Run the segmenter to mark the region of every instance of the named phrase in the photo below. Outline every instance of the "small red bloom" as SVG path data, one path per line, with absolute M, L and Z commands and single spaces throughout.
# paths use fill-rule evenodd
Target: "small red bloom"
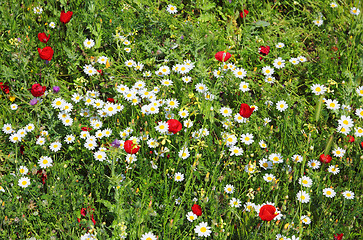
M 30 90 L 32 95 L 35 97 L 39 97 L 43 95 L 46 90 L 46 86 L 42 86 L 39 84 L 33 84 L 31 88 L 32 89 L 27 89 Z
M 220 61 L 221 62 L 226 62 L 232 55 L 230 53 L 223 51 L 219 51 L 221 52 L 217 52 L 215 55 L 216 60 Z
M 21 145 L 20 148 L 20 152 L 23 156 L 24 154 L 24 149 L 25 151 L 24 145 Z
M 10 89 L 8 85 L 2 82 L 0 82 L 0 87 L 1 89 L 5 94 L 9 94 Z
M 81 215 L 85 217 L 86 215 L 86 210 L 88 209 L 84 208 L 81 208 Z
M 170 131 L 168 132 L 173 132 L 175 134 L 181 130 L 182 129 L 182 125 L 178 120 L 174 119 L 169 119 L 167 122 L 168 126 L 169 126 L 168 130 Z
M 65 24 L 69 22 L 73 14 L 74 13 L 70 11 L 69 10 L 66 14 L 62 9 L 60 17 L 60 21 Z
M 54 51 L 51 47 L 47 46 L 46 47 L 42 48 L 44 49 L 38 48 L 38 52 L 41 59 L 50 61 L 52 59 L 54 52 Z
M 107 101 L 113 103 L 115 103 L 115 100 L 112 98 L 107 98 Z
M 42 177 L 41 178 L 43 185 L 45 184 L 45 180 L 47 179 L 47 175 L 45 171 L 43 170 L 38 170 L 37 173 L 38 174 Z
M 348 141 L 350 143 L 355 141 L 355 140 L 354 136 L 348 135 L 347 137 L 349 138 Z
M 259 51 L 260 54 L 264 56 L 267 56 L 268 55 L 270 50 L 270 46 L 260 46 Z
M 103 73 L 102 69 L 96 71 L 99 72 L 102 76 L 103 74 Z
M 82 127 L 81 130 L 84 131 L 91 131 L 92 129 L 93 128 L 86 127 Z
M 278 214 L 277 212 L 276 214 L 276 208 L 274 206 L 270 205 L 265 205 L 261 207 L 259 214 L 260 218 L 264 221 L 270 221 L 274 219 Z
M 240 12 L 240 17 L 242 18 L 246 17 L 249 12 L 248 10 L 244 9 L 243 12 Z
M 198 204 L 194 204 L 192 207 L 192 212 L 198 216 L 201 216 L 202 214 L 202 209 Z
M 329 155 L 327 155 L 321 154 L 319 159 L 321 159 L 319 160 L 323 163 L 330 163 L 332 159 L 333 158 Z
M 124 147 L 125 151 L 130 154 L 136 154 L 139 150 L 140 148 L 141 147 L 136 144 L 134 144 L 132 140 L 127 140 L 126 142 L 125 140 Z
M 94 225 L 96 225 L 96 222 L 94 218 L 93 214 L 92 212 L 91 219 Z
M 240 107 L 240 109 L 239 114 L 243 117 L 245 118 L 249 118 L 253 112 L 255 108 L 252 107 L 252 109 L 248 104 L 242 103 Z
M 41 42 L 46 43 L 47 43 L 50 37 L 50 33 L 48 36 L 43 32 L 44 33 L 38 33 L 38 38 Z
M 342 240 L 343 236 L 343 233 L 339 234 L 335 235 L 334 233 L 334 240 Z

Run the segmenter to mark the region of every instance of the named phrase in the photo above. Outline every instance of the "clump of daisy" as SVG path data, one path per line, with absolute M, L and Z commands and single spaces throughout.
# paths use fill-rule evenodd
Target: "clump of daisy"
M 167 7 L 167 11 L 171 14 L 174 14 L 178 12 L 177 9 L 178 8 L 174 6 L 169 4 Z

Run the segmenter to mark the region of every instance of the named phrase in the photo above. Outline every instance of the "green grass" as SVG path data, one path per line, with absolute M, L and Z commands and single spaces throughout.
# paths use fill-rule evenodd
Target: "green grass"
M 94 234 L 97 239 L 118 239 L 127 232 L 127 239 L 146 239 L 145 233 L 151 232 L 160 239 L 197 239 L 196 226 L 203 222 L 207 223 L 212 232 L 208 239 L 276 239 L 280 233 L 280 240 L 295 237 L 302 239 L 333 239 L 335 234 L 344 233 L 344 239 L 358 239 L 363 234 L 360 227 L 362 220 L 362 138 L 356 128 L 363 127 L 361 118 L 354 112 L 362 106 L 362 98 L 355 90 L 362 85 L 363 66 L 362 43 L 362 14 L 354 15 L 350 13 L 352 7 L 360 8 L 359 1 L 336 1 L 338 8 L 330 8 L 330 1 L 232 1 L 224 0 L 172 1 L 130 0 L 117 2 L 103 1 L 50 1 L 44 2 L 11 0 L 0 4 L 0 70 L 1 82 L 10 87 L 10 92 L 0 91 L 0 127 L 10 123 L 15 132 L 31 123 L 36 127 L 17 143 L 10 142 L 10 134 L 0 133 L 0 194 L 0 239 L 79 239 L 88 232 Z M 125 108 L 113 116 L 101 118 L 102 129 L 112 129 L 112 134 L 97 141 L 98 147 L 90 151 L 84 146 L 85 140 L 80 137 L 81 127 L 92 127 L 91 134 L 96 135 L 89 118 L 80 113 L 89 108 L 91 117 L 99 115 L 96 107 L 86 105 L 84 101 L 76 103 L 71 99 L 74 92 L 86 97 L 87 91 L 96 91 L 103 102 L 112 97 Z M 146 98 L 134 106 L 117 90 L 117 86 L 125 85 L 131 88 L 138 81 L 143 81 L 149 93 L 157 86 L 160 90 L 154 95 L 160 100 L 176 99 L 180 106 L 169 111 L 159 106 L 159 113 L 151 115 L 142 113 L 142 107 L 150 103 Z M 213 72 L 224 67 L 213 56 L 220 51 L 227 51 L 233 55 L 227 62 L 247 71 L 247 76 L 242 79 L 235 77 L 231 70 L 221 72 L 224 77 L 215 78 Z M 136 156 L 138 160 L 131 164 L 126 161 L 127 154 L 123 148 L 114 148 L 110 145 L 115 139 L 127 140 L 132 136 L 140 138 L 140 149 Z M 255 210 L 249 211 L 243 206 L 249 202 L 259 205 L 273 203 L 280 212 L 281 219 L 263 222 Z M 74 106 L 69 114 L 74 123 L 70 126 L 64 126 L 51 102 L 58 97 Z M 168 121 L 168 113 L 183 124 L 183 129 L 175 135 L 161 134 L 155 129 L 158 121 Z M 272 84 L 266 82 L 261 68 L 272 65 L 279 56 L 285 60 L 285 68 L 275 70 L 276 81 Z M 238 123 L 233 116 L 239 113 L 241 102 L 258 107 L 246 123 Z M 355 137 L 355 142 L 348 142 L 348 137 L 337 130 L 342 115 L 352 117 L 354 126 L 348 134 Z M 35 82 L 47 87 L 47 92 L 37 100 L 43 100 L 32 107 L 29 102 L 34 98 L 29 90 Z M 237 146 L 244 150 L 242 156 L 231 156 L 225 137 L 227 133 L 237 136 Z M 282 154 L 283 161 L 266 170 L 259 165 L 259 161 L 274 153 Z M 173 66 L 182 62 L 189 59 L 196 66 L 185 75 L 172 71 Z M 314 170 L 307 164 L 312 160 L 318 160 L 322 153 L 332 155 L 332 161 Z M 48 63 L 40 59 L 37 49 L 51 46 L 54 50 L 53 59 Z M 192 223 L 185 216 L 195 203 L 201 206 L 203 213 Z M 26 166 L 31 185 L 23 189 L 17 184 L 21 176 L 20 166 Z M 328 109 L 322 98 L 336 100 L 352 109 Z M 196 90 L 197 83 L 203 83 L 215 98 L 211 101 Z M 73 11 L 72 19 L 66 24 L 60 23 L 60 10 Z M 53 161 L 52 166 L 42 170 L 38 161 L 41 156 L 49 156 Z M 296 194 L 303 189 L 311 195 L 309 203 L 299 203 Z M 312 84 L 320 84 L 328 88 L 324 95 L 316 96 L 311 89 Z M 93 155 L 101 147 L 106 148 L 107 161 L 97 161 Z M 89 76 L 83 71 L 84 66 L 91 64 L 103 73 Z M 124 63 L 131 59 L 144 65 L 142 71 L 127 67 Z M 298 179 L 304 175 L 310 177 L 313 183 L 310 188 L 301 186 Z M 253 133 L 253 144 L 247 145 L 240 140 L 241 134 Z M 169 66 L 170 74 L 162 78 L 154 73 L 162 66 Z M 323 196 L 323 189 L 331 187 L 337 192 L 334 198 Z M 48 43 L 41 43 L 36 36 L 42 32 L 51 35 Z M 294 65 L 288 61 L 299 56 L 305 56 L 308 61 Z M 285 100 L 289 107 L 283 111 L 276 110 L 276 102 Z M 36 144 L 42 130 L 48 131 L 44 145 Z M 63 143 L 61 149 L 55 153 L 48 146 L 56 141 Z M 231 117 L 225 117 L 219 112 L 222 107 L 229 107 L 232 111 Z M 183 160 L 178 154 L 185 145 L 191 155 Z M 95 46 L 87 50 L 83 43 L 86 38 L 95 40 Z M 259 52 L 260 46 L 270 46 L 270 53 L 263 57 Z M 159 142 L 157 148 L 148 147 L 146 136 Z M 332 152 L 339 147 L 346 151 L 343 157 L 335 157 Z M 198 140 L 194 135 L 201 129 L 207 129 L 209 133 Z M 172 15 L 166 11 L 168 4 L 176 5 L 178 12 Z M 354 199 L 345 199 L 341 193 L 348 190 L 355 193 Z M 231 198 L 241 200 L 241 208 L 230 207 Z M 75 136 L 75 142 L 68 145 L 64 139 L 69 133 Z M 234 186 L 234 192 L 230 195 L 223 190 L 228 183 Z M 177 171 L 185 175 L 182 182 L 173 181 Z M 128 128 L 134 132 L 124 139 L 119 133 Z M 244 92 L 239 89 L 241 81 L 248 83 L 249 91 Z M 266 182 L 263 177 L 266 173 L 275 175 L 273 182 Z M 336 164 L 340 171 L 336 176 L 327 169 Z M 305 224 L 300 221 L 302 215 L 310 216 L 311 224 Z M 108 58 L 108 65 L 96 62 L 102 55 Z M 184 109 L 190 113 L 184 120 L 177 114 Z M 163 86 L 160 81 L 167 78 L 174 83 L 170 86 Z M 303 156 L 303 162 L 294 162 L 293 155 Z M 246 8 L 249 12 L 243 19 L 238 13 Z M 35 15 L 33 8 L 40 6 L 44 11 Z M 324 23 L 319 27 L 312 22 L 320 18 Z M 182 76 L 191 76 L 192 82 L 183 82 Z M 188 119 L 194 124 L 190 129 L 183 122 Z M 119 35 L 130 41 L 130 45 L 124 45 Z M 260 148 L 260 140 L 265 140 L 268 148 Z M 52 92 L 53 86 L 60 86 L 59 93 Z M 146 71 L 152 72 L 151 78 L 143 76 Z M 286 44 L 282 49 L 275 46 L 280 42 Z M 254 173 L 247 173 L 246 168 L 255 168 Z M 11 104 L 17 104 L 19 109 L 11 110 Z M 54 29 L 49 27 L 50 21 L 57 25 Z M 132 49 L 130 53 L 124 51 L 125 46 Z M 232 122 L 232 126 L 226 127 L 226 121 Z M 265 118 L 272 121 L 264 125 Z M 161 155 L 167 147 L 169 151 Z

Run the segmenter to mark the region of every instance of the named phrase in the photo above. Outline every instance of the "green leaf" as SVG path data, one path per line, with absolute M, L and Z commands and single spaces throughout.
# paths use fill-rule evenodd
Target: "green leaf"
M 266 27 L 270 25 L 270 23 L 266 21 L 262 21 L 260 20 L 258 21 L 252 25 L 255 25 L 257 27 Z

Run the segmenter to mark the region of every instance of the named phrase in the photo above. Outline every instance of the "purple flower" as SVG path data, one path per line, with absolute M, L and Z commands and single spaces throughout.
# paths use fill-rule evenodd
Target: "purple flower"
M 116 148 L 120 147 L 121 143 L 118 139 L 115 139 L 111 144 L 111 146 Z
M 38 102 L 39 101 L 35 98 L 33 98 L 30 102 L 31 105 L 36 105 Z
M 53 88 L 53 92 L 56 93 L 58 93 L 60 91 L 60 87 L 58 86 L 54 86 Z
M 181 37 L 180 37 L 182 41 L 184 38 L 184 36 L 182 34 Z

